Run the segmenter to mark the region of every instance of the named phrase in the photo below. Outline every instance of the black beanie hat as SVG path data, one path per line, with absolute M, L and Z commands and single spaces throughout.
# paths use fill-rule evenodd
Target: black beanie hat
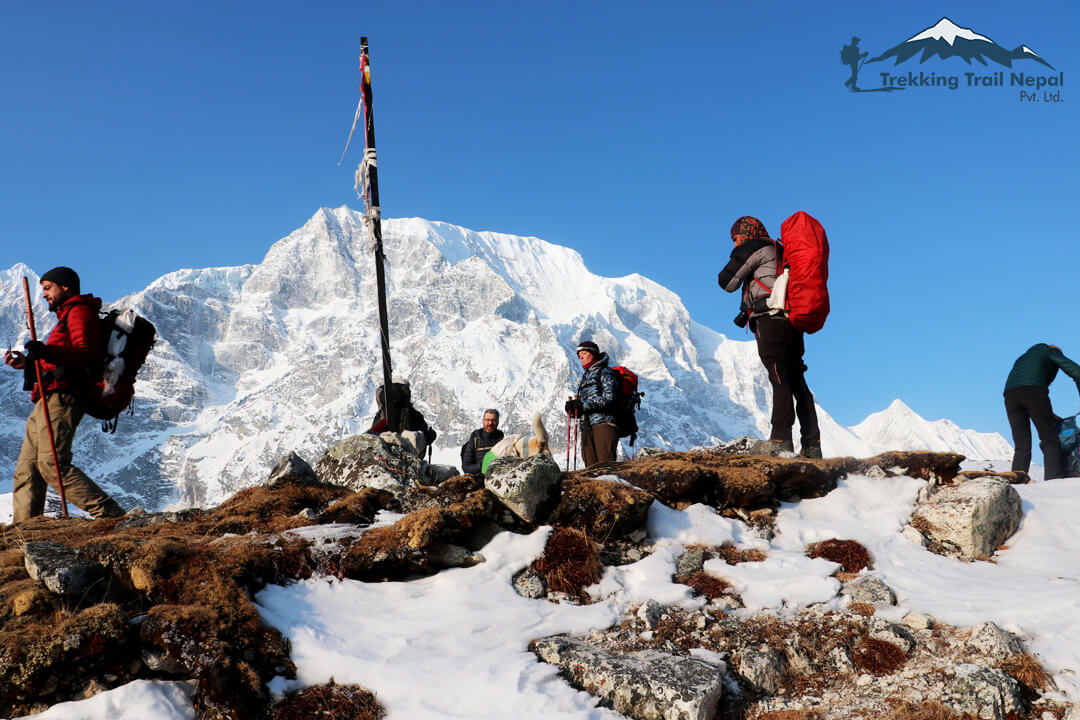
M 41 282 L 48 281 L 58 285 L 68 287 L 73 293 L 77 295 L 81 292 L 79 275 L 73 269 L 63 266 L 52 268 L 40 277 Z
M 600 351 L 597 345 L 591 341 L 583 341 L 578 345 L 577 350 L 579 352 L 584 350 L 592 353 L 595 357 L 599 357 Z

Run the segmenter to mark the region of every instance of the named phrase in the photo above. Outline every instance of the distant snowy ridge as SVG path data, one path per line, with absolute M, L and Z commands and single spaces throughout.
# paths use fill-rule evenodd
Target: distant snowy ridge
M 117 435 L 102 435 L 89 420 L 80 431 L 75 460 L 126 506 L 161 507 L 169 503 L 215 504 L 242 488 L 262 481 L 280 456 L 294 450 L 313 463 L 332 442 L 367 429 L 375 409 L 374 392 L 382 377 L 373 260 L 359 213 L 344 207 L 320 210 L 305 225 L 273 245 L 260 264 L 172 272 L 115 304 L 134 308 L 157 325 L 158 341 L 138 379 L 134 418 L 124 415 Z M 681 449 L 769 433 L 770 387 L 753 342 L 735 341 L 694 321 L 676 294 L 638 274 L 608 279 L 589 272 L 578 252 L 540 240 L 416 219 L 388 219 L 383 222 L 394 376 L 412 383 L 414 403 L 438 432 L 434 461 L 458 465 L 458 450 L 486 407 L 499 407 L 507 432 L 525 431 L 534 412 L 541 411 L 558 451 L 565 451 L 566 423 L 563 404 L 581 376 L 574 349 L 581 339 L 592 338 L 618 362 L 636 370 L 645 393 L 637 445 Z M 1000 459 L 1012 453 L 1002 438 L 998 444 L 946 421 L 928 423 L 909 410 L 876 428 L 843 428 L 819 407 L 823 449 L 827 455 L 869 456 L 883 450 L 952 449 L 974 459 Z M 30 406 L 18 373 L 0 373 L 0 459 L 13 468 Z M 41 302 L 36 276 L 19 264 L 0 276 L 0 319 L 14 340 L 24 326 L 20 276 L 28 274 L 35 290 L 38 323 L 53 321 Z
M 1012 60 L 1030 59 L 1054 70 L 1054 67 L 1023 43 L 1011 51 L 970 28 L 960 27 L 945 16 L 934 25 L 923 30 L 878 56 L 867 61 L 871 63 L 895 58 L 894 64 L 900 64 L 922 52 L 919 62 L 923 63 L 935 55 L 943 59 L 957 56 L 970 65 L 973 60 L 985 66 L 989 60 L 1007 67 L 1012 67 Z

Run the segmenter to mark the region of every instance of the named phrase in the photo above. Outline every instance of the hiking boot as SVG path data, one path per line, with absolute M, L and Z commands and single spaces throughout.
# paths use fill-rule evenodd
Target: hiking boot
M 821 448 L 819 445 L 803 445 L 799 453 L 801 457 L 811 459 L 821 459 L 823 456 Z
M 767 441 L 774 446 L 777 451 L 784 452 L 794 453 L 793 441 L 789 439 L 785 440 L 771 438 Z

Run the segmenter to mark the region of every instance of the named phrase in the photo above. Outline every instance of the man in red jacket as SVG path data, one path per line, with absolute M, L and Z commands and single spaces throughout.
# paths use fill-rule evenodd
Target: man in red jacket
M 91 295 L 80 295 L 80 279 L 75 271 L 66 267 L 57 267 L 41 276 L 42 293 L 51 310 L 57 314 L 57 324 L 45 342 L 33 341 L 26 344 L 26 353 L 7 351 L 4 358 L 6 364 L 27 373 L 26 389 L 32 389 L 31 399 L 35 404 L 26 426 L 26 431 L 14 474 L 14 521 L 19 522 L 44 513 L 46 483 L 55 488 L 57 477 L 42 403 L 47 402 L 52 426 L 52 432 L 66 499 L 96 518 L 124 516 L 123 509 L 72 463 L 72 445 L 76 429 L 83 416 L 83 410 L 76 396 L 80 383 L 88 382 L 86 370 L 98 362 L 100 355 L 99 312 L 102 300 Z M 35 359 L 40 364 L 44 388 L 38 386 L 33 366 Z

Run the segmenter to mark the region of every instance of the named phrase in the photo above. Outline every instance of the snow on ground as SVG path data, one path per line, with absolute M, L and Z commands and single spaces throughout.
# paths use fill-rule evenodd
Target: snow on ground
M 543 528 L 526 537 L 502 532 L 482 550 L 487 562 L 409 582 L 367 583 L 321 579 L 265 588 L 256 598 L 265 619 L 291 640 L 298 678 L 274 680 L 271 690 L 279 692 L 329 681 L 360 684 L 375 692 L 393 718 L 542 718 L 598 720 L 621 717 L 559 679 L 555 668 L 540 663 L 527 651 L 529 640 L 554 633 L 584 633 L 616 623 L 633 604 L 649 597 L 690 608 L 702 602 L 670 579 L 683 544 L 734 542 L 741 547 L 767 548 L 767 559 L 733 566 L 712 562 L 706 568 L 737 583 L 750 612 L 763 608 L 785 612 L 818 601 L 836 605 L 832 563 L 805 557 L 805 544 L 834 537 L 859 540 L 873 553 L 874 571 L 897 592 L 899 608 L 881 614 L 895 620 L 916 609 L 948 623 L 967 626 L 991 619 L 1019 635 L 1052 673 L 1066 699 L 1080 701 L 1080 539 L 1070 522 L 1080 515 L 1080 478 L 1016 485 L 1026 514 L 1020 529 L 992 562 L 964 563 L 932 554 L 900 535 L 922 481 L 904 477 L 884 479 L 851 476 L 826 497 L 783 505 L 777 518 L 777 535 L 768 544 L 740 522 L 718 517 L 702 505 L 678 511 L 653 503 L 648 524 L 657 552 L 635 564 L 609 569 L 593 592 L 601 600 L 589 606 L 560 605 L 519 597 L 510 586 L 511 577 L 540 553 L 550 530 Z M 138 682 L 81 702 L 55 706 L 41 717 L 50 720 L 111 720 L 138 707 L 138 717 L 153 720 L 194 717 L 189 697 L 173 683 Z

